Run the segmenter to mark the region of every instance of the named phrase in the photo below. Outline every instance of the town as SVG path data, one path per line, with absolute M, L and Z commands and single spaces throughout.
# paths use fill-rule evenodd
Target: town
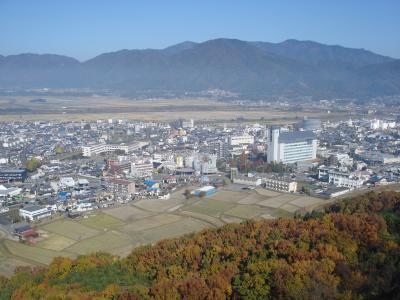
M 5 244 L 11 254 L 24 259 L 29 255 L 22 246 L 34 245 L 47 256 L 44 260 L 34 257 L 29 259 L 42 265 L 59 253 L 73 256 L 103 249 L 125 254 L 136 245 L 151 243 L 164 238 L 252 218 L 270 219 L 298 214 L 303 215 L 311 210 L 350 193 L 400 183 L 400 127 L 397 119 L 392 116 L 385 118 L 374 117 L 333 121 L 305 117 L 296 123 L 280 125 L 264 125 L 260 122 L 214 123 L 182 119 L 171 122 L 153 122 L 110 119 L 91 121 L 19 121 L 0 123 L 0 225 L 5 237 Z M 136 232 L 141 237 L 133 241 L 124 234 Z

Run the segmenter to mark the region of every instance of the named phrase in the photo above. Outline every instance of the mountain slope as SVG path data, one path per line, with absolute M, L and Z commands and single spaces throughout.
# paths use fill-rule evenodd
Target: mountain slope
M 361 67 L 372 64 L 376 64 L 388 62 L 393 60 L 392 58 L 385 56 L 379 55 L 367 50 L 361 49 L 346 48 L 341 46 L 333 45 L 326 45 L 311 41 L 300 41 L 292 39 L 279 43 L 257 42 L 252 42 L 252 44 L 266 51 L 307 63 L 320 66 L 337 65 L 345 67 Z
M 168 47 L 162 50 L 165 54 L 170 55 L 176 54 L 183 51 L 184 50 L 190 49 L 196 46 L 197 44 L 197 43 L 189 41 L 184 41 L 184 42 L 174 45 Z
M 140 50 L 124 50 L 102 54 L 83 63 L 66 56 L 25 54 L 0 57 L 0 88 L 17 89 L 52 87 L 65 87 L 76 88 L 87 87 L 96 90 L 108 89 L 126 95 L 135 95 L 143 93 L 149 95 L 161 95 L 170 93 L 181 94 L 188 92 L 196 92 L 208 89 L 220 89 L 232 91 L 246 96 L 261 97 L 274 95 L 331 97 L 368 97 L 400 94 L 399 70 L 396 66 L 396 60 L 361 49 L 352 49 L 339 46 L 330 46 L 308 41 L 288 40 L 282 43 L 248 42 L 232 39 L 216 39 L 201 43 L 185 42 L 159 50 L 152 49 Z
M 7 56 L 0 59 L 0 87 L 8 87 L 12 88 L 17 87 L 27 88 L 36 87 L 60 87 L 81 86 L 81 65 L 79 61 L 71 57 L 49 54 L 44 54 L 40 55 L 36 54 L 20 54 Z

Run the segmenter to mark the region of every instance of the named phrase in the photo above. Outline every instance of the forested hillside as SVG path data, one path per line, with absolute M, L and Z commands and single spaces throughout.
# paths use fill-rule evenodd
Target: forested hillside
M 400 299 L 400 192 L 370 193 L 327 207 L 325 213 L 313 213 L 303 217 L 265 221 L 256 221 L 229 225 L 180 238 L 162 241 L 153 246 L 142 247 L 133 251 L 127 258 L 122 259 L 103 253 L 80 257 L 75 260 L 59 257 L 46 269 L 20 268 L 11 279 L 0 278 L 0 299 L 234 299 Z
M 199 43 L 185 42 L 164 49 L 124 50 L 101 54 L 85 62 L 80 62 L 73 58 L 64 56 L 47 54 L 43 55 L 27 54 L 0 56 L 0 89 L 17 91 L 44 88 L 57 89 L 88 90 L 102 92 L 106 91 L 133 97 L 141 95 L 173 95 L 187 96 L 187 93 L 197 93 L 210 89 L 220 89 L 259 99 L 272 96 L 286 96 L 290 97 L 313 96 L 318 100 L 322 97 L 354 97 L 362 99 L 379 96 L 400 95 L 400 89 L 398 60 L 362 49 L 355 49 L 306 41 L 288 40 L 281 43 L 250 42 L 233 39 L 220 38 Z

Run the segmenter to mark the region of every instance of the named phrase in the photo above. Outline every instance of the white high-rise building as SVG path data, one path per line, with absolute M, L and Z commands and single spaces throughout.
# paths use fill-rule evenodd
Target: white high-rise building
M 268 138 L 268 149 L 267 158 L 268 162 L 284 163 L 284 164 L 315 159 L 317 150 L 317 140 L 315 134 L 311 131 L 283 132 L 282 133 L 279 127 L 273 126 L 270 130 Z

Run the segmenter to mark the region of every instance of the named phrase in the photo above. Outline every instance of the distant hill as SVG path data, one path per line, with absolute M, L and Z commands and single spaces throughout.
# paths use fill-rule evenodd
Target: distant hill
M 393 59 L 389 57 L 379 55 L 367 50 L 361 49 L 346 48 L 341 46 L 333 45 L 326 45 L 311 41 L 300 41 L 292 39 L 279 43 L 257 42 L 250 43 L 264 50 L 275 54 L 318 66 L 339 65 L 342 67 L 360 67 L 372 64 L 377 64 L 392 61 Z
M 197 92 L 209 89 L 222 89 L 248 96 L 259 97 L 275 95 L 297 96 L 302 95 L 321 96 L 368 97 L 400 94 L 400 73 L 397 60 L 362 49 L 353 49 L 340 46 L 331 46 L 309 41 L 288 40 L 281 43 L 249 42 L 232 39 L 216 39 L 200 43 L 196 43 L 188 41 L 162 49 L 126 50 L 102 54 L 82 63 L 70 57 L 47 54 L 43 55 L 27 54 L 0 56 L 0 88 L 11 89 L 41 88 L 45 87 L 107 89 L 127 95 L 133 95 L 143 92 L 150 94 Z

